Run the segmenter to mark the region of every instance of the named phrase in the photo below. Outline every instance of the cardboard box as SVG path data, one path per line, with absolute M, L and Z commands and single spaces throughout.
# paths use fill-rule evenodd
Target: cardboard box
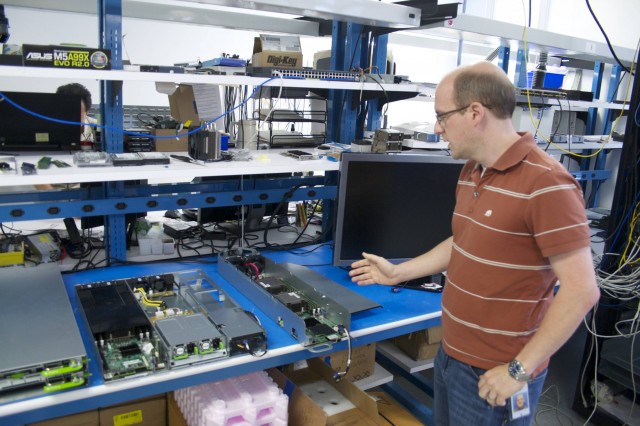
M 424 330 L 397 337 L 392 339 L 393 343 L 404 352 L 415 360 L 424 360 L 434 358 L 437 353 L 439 347 L 439 343 L 441 339 L 441 327 L 437 326 Z
M 99 409 L 100 426 L 120 426 L 124 425 L 157 426 L 162 426 L 167 424 L 166 400 L 166 395 L 164 394 L 159 396 L 135 401 L 120 405 Z
M 384 392 L 366 392 L 376 400 L 379 415 L 384 422 L 380 424 L 387 424 L 393 426 L 421 426 L 424 424 L 387 394 Z
M 41 45 L 37 45 L 23 44 L 22 49 L 23 62 L 25 66 L 79 69 L 88 69 L 107 70 L 111 69 L 111 51 L 108 49 L 94 49 L 85 47 L 71 46 Z
M 188 136 L 181 136 L 176 139 L 176 129 L 152 129 L 152 135 L 157 136 L 174 136 L 171 138 L 167 138 L 155 139 L 155 150 L 159 152 L 186 152 L 188 149 Z M 179 133 L 186 133 L 188 130 L 183 130 Z
M 190 85 L 180 84 L 169 97 L 170 110 L 172 117 L 181 122 L 187 127 L 192 123 L 197 126 L 200 122 L 200 119 L 196 105 L 196 100 L 193 87 Z
M 354 347 L 352 353 L 352 362 L 348 372 L 344 379 L 354 382 L 374 375 L 375 365 L 375 357 L 376 347 L 375 343 Z M 344 350 L 330 354 L 320 358 L 330 365 L 334 371 L 343 371 L 346 367 L 348 356 L 348 351 Z
M 80 413 L 39 422 L 30 424 L 29 426 L 100 426 L 98 409 L 86 412 Z
M 254 66 L 300 68 L 303 66 L 300 38 L 297 36 L 289 36 L 267 35 L 262 34 L 255 38 L 251 64 Z
M 174 397 L 173 391 L 167 395 L 167 414 L 168 426 L 188 426 L 188 425 Z
M 377 407 L 374 400 L 347 380 L 343 380 L 337 383 L 333 379 L 333 369 L 320 359 L 316 358 L 308 360 L 308 368 L 296 370 L 286 376 L 277 369 L 268 370 L 269 374 L 289 398 L 289 424 L 294 425 L 317 426 L 356 426 L 363 425 L 370 426 L 380 424 L 380 418 L 377 412 Z M 314 382 L 321 379 L 325 380 L 345 398 L 355 405 L 355 408 L 329 416 L 325 411 L 300 389 L 301 385 Z

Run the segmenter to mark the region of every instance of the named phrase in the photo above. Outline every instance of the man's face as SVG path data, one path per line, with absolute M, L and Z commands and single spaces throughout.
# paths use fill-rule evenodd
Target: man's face
M 525 406 L 525 400 L 524 395 L 521 394 L 516 397 L 516 405 L 517 409 L 523 409 Z
M 473 151 L 472 150 L 473 146 L 466 134 L 466 116 L 468 112 L 468 106 L 463 105 L 461 106 L 456 105 L 453 100 L 453 83 L 449 80 L 443 80 L 436 90 L 435 99 L 435 110 L 437 119 L 434 128 L 435 132 L 448 142 L 451 155 L 454 159 L 468 159 L 472 158 Z

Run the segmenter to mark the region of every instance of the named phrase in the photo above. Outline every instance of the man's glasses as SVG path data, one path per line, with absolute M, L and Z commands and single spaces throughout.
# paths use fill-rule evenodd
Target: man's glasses
M 438 123 L 442 126 L 444 125 L 444 121 L 451 115 L 458 112 L 461 112 L 467 109 L 470 105 L 470 104 L 463 107 L 455 109 L 441 113 L 436 113 L 436 119 Z

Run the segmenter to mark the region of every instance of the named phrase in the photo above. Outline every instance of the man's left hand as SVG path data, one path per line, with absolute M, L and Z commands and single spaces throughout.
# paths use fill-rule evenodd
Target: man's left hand
M 508 369 L 508 365 L 504 364 L 487 371 L 479 379 L 478 385 L 480 398 L 485 399 L 489 405 L 493 407 L 498 406 L 505 406 L 506 400 L 519 390 L 524 387 L 525 383 L 517 381 L 509 375 Z

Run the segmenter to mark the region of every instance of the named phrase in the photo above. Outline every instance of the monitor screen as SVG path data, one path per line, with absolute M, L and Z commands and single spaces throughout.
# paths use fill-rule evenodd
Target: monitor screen
M 0 151 L 50 151 L 78 149 L 82 129 L 80 125 L 74 125 L 58 123 L 31 115 L 19 109 L 5 101 L 0 101 Z M 79 95 L 66 95 L 51 93 L 1 92 L 10 100 L 23 107 L 40 115 L 77 123 L 81 121 L 81 99 Z
M 382 256 L 394 262 L 400 262 L 424 253 L 451 235 L 451 223 L 455 202 L 455 189 L 463 163 L 441 155 L 411 154 L 406 153 L 398 154 L 344 153 L 341 161 L 337 211 L 337 221 L 335 239 L 334 266 L 346 266 L 361 258 L 362 251 Z

